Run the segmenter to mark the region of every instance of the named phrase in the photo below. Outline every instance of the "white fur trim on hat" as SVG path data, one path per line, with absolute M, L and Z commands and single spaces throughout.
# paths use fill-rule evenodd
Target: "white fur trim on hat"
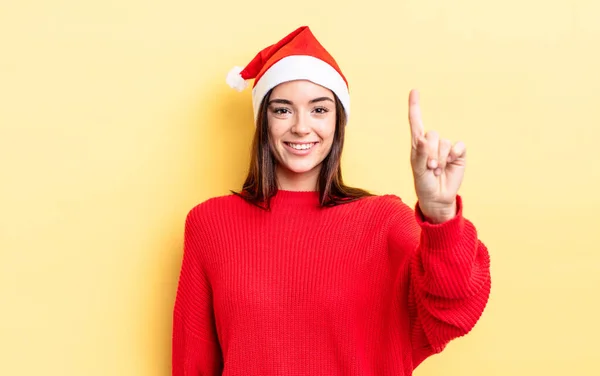
M 284 58 L 271 66 L 255 84 L 252 94 L 254 115 L 255 121 L 257 117 L 261 102 L 268 91 L 280 84 L 288 81 L 305 79 L 329 89 L 336 94 L 344 108 L 348 119 L 350 114 L 350 100 L 348 88 L 344 80 L 337 70 L 323 60 L 311 56 L 303 55 L 292 55 Z
M 231 87 L 235 89 L 240 92 L 244 90 L 248 85 L 247 81 L 243 79 L 240 74 L 243 69 L 244 68 L 236 66 L 231 69 L 228 74 L 226 78 L 226 83 Z

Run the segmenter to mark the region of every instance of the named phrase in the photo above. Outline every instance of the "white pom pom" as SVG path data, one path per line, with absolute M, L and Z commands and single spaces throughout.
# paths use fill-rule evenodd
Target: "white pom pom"
M 242 91 L 248 86 L 248 83 L 242 78 L 240 74 L 243 69 L 243 68 L 239 67 L 235 66 L 237 67 L 232 68 L 228 74 L 226 78 L 226 81 L 229 86 L 241 92 Z

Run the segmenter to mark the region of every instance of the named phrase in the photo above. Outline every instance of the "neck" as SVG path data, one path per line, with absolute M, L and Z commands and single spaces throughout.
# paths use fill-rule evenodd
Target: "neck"
M 278 165 L 276 168 L 276 175 L 279 189 L 289 191 L 314 191 L 318 190 L 317 183 L 320 170 L 320 166 L 310 171 L 302 173 L 298 173 L 285 169 Z

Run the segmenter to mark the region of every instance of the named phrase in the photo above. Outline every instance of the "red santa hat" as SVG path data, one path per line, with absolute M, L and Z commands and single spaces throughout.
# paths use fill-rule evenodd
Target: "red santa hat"
M 264 97 L 271 89 L 280 84 L 288 81 L 304 79 L 327 88 L 336 94 L 344 108 L 348 119 L 350 112 L 350 104 L 348 82 L 334 59 L 315 37 L 307 26 L 302 26 L 297 29 L 276 43 L 263 49 L 254 58 L 245 68 L 234 67 L 227 76 L 226 81 L 232 88 L 242 91 L 248 86 L 247 80 L 254 79 L 252 95 L 254 115 L 256 119 L 260 105 Z

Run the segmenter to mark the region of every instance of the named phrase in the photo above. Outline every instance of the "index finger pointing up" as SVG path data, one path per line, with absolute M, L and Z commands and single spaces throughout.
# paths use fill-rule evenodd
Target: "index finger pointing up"
M 416 89 L 410 90 L 409 99 L 409 121 L 411 129 L 412 137 L 412 144 L 416 149 L 417 140 L 424 136 L 424 129 L 422 121 L 420 106 L 419 101 L 419 93 Z

